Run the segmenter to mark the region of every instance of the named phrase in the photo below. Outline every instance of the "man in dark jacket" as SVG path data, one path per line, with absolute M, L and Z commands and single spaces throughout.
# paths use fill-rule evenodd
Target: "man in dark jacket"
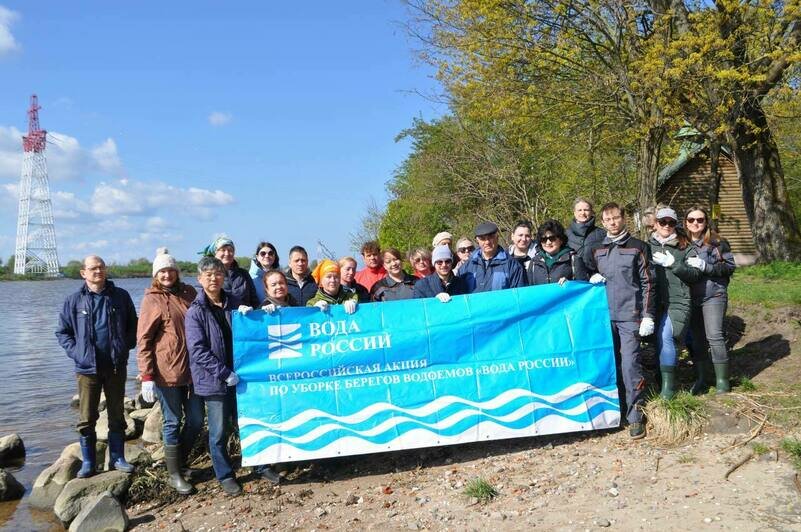
M 591 202 L 583 198 L 577 198 L 574 202 L 573 206 L 574 210 L 574 218 L 567 230 L 568 246 L 576 253 L 577 261 L 581 261 L 583 267 L 586 271 L 592 263 L 592 253 L 594 249 L 600 246 L 606 236 L 606 232 L 601 228 L 595 225 L 596 220 L 594 210 Z
M 102 258 L 93 255 L 85 258 L 79 275 L 86 281 L 80 289 L 65 300 L 59 319 L 59 326 L 56 333 L 59 343 L 74 362 L 78 383 L 80 418 L 77 428 L 79 432 L 83 464 L 76 476 L 83 478 L 93 475 L 96 470 L 96 436 L 95 427 L 99 414 L 98 409 L 101 391 L 105 393 L 108 423 L 109 468 L 131 473 L 134 468 L 124 460 L 124 398 L 129 350 L 136 346 L 137 317 L 135 308 L 129 294 L 108 280 L 106 266 Z
M 432 261 L 434 266 L 435 272 L 419 280 L 415 283 L 413 291 L 415 298 L 423 298 L 436 297 L 443 302 L 448 302 L 451 295 L 459 295 L 467 293 L 467 287 L 463 278 L 453 274 L 453 256 L 450 248 L 446 245 L 442 245 L 434 248 L 432 255 Z
M 235 387 L 240 378 L 233 371 L 233 337 L 229 314 L 238 308 L 238 302 L 222 289 L 225 277 L 225 268 L 221 260 L 211 257 L 202 257 L 198 263 L 198 281 L 202 288 L 187 312 L 185 319 L 186 337 L 194 392 L 204 400 L 208 418 L 208 445 L 216 477 L 226 493 L 233 496 L 241 493 L 241 488 L 236 480 L 230 458 L 227 451 L 230 422 L 235 415 Z
M 289 256 L 289 266 L 285 273 L 289 292 L 299 306 L 305 306 L 309 299 L 316 295 L 318 287 L 311 275 L 308 265 L 308 255 L 305 249 L 300 246 L 295 246 L 290 249 Z
M 493 222 L 483 222 L 476 227 L 475 234 L 479 249 L 472 254 L 469 260 L 459 271 L 460 276 L 464 278 L 467 286 L 468 293 L 488 291 L 522 287 L 527 286 L 526 276 L 518 261 L 513 258 L 498 245 L 498 228 Z
M 594 284 L 605 283 L 612 328 L 616 359 L 618 363 L 618 386 L 623 385 L 620 396 L 622 406 L 626 407 L 625 414 L 630 426 L 629 434 L 632 439 L 645 437 L 645 427 L 641 410 L 646 384 L 641 358 L 640 340 L 654 333 L 655 290 L 654 283 L 655 276 L 648 245 L 630 235 L 626 228 L 624 209 L 615 203 L 608 203 L 601 209 L 602 219 L 607 234 L 600 247 L 595 249 L 592 256 L 595 273 L 589 280 Z

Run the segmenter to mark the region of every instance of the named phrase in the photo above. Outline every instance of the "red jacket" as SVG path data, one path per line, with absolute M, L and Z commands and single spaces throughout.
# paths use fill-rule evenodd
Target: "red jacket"
M 356 273 L 355 278 L 356 282 L 364 286 L 369 292 L 376 282 L 386 277 L 387 273 L 383 265 L 382 265 L 377 268 L 366 268 Z

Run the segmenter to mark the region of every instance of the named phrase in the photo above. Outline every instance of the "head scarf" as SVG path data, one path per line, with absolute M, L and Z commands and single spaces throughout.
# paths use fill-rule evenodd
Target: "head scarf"
M 225 236 L 220 236 L 215 239 L 212 243 L 198 253 L 200 255 L 213 257 L 218 249 L 226 245 L 230 246 L 235 249 L 234 243 L 229 237 Z
M 329 259 L 325 259 L 316 266 L 311 275 L 315 281 L 319 285 L 322 279 L 327 273 L 332 272 L 340 273 L 340 269 L 339 265 L 335 262 Z

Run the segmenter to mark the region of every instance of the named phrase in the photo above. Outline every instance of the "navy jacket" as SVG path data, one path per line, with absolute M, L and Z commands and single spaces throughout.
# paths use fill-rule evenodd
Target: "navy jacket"
M 480 249 L 475 250 L 466 264 L 460 267 L 459 273 L 466 283 L 468 293 L 523 287 L 527 286 L 526 274 L 518 262 L 505 251 L 499 247 L 495 256 L 488 261 L 484 260 Z
M 530 285 L 540 285 L 553 283 L 557 283 L 559 279 L 564 277 L 568 280 L 587 280 L 586 274 L 583 263 L 573 250 L 571 250 L 563 254 L 554 262 L 550 268 L 546 265 L 544 253 L 541 249 L 531 261 L 528 268 L 528 277 Z
M 316 283 L 310 274 L 306 275 L 303 286 L 300 286 L 293 276 L 290 270 L 286 270 L 285 275 L 289 292 L 295 300 L 299 306 L 305 306 L 309 299 L 310 299 L 316 295 L 318 288 Z
M 566 231 L 568 239 L 568 246 L 576 252 L 577 258 L 582 262 L 581 267 L 586 271 L 590 269 L 593 263 L 592 254 L 594 249 L 602 245 L 603 241 L 606 236 L 606 231 L 602 228 L 595 226 L 595 217 L 591 217 L 588 221 L 580 223 L 574 219 Z
M 187 312 L 185 319 L 186 339 L 189 356 L 190 370 L 195 393 L 200 396 L 222 395 L 227 393 L 228 387 L 225 382 L 232 372 L 232 368 L 226 367 L 226 347 L 223 333 L 212 313 L 209 302 L 204 291 L 201 289 Z M 230 313 L 239 307 L 239 300 L 223 292 L 225 314 L 230 326 Z
M 727 298 L 727 289 L 730 279 L 736 268 L 735 261 L 729 243 L 723 239 L 719 241 L 711 241 L 708 245 L 698 241 L 692 244 L 698 256 L 707 263 L 706 269 L 699 281 L 691 285 L 692 300 L 694 305 L 699 305 L 714 298 Z
M 467 286 L 463 278 L 457 275 L 453 275 L 449 283 L 444 285 L 436 272 L 417 281 L 414 286 L 414 298 L 427 298 L 434 297 L 440 293 L 445 292 L 451 295 L 458 295 L 467 294 Z
M 76 374 L 93 375 L 97 373 L 94 342 L 91 295 L 85 282 L 80 289 L 66 298 L 59 319 L 59 326 L 55 333 L 61 346 L 75 363 Z M 111 356 L 115 371 L 126 372 L 129 352 L 136 344 L 137 318 L 135 307 L 128 292 L 115 286 L 113 282 L 107 281 L 101 296 L 109 298 L 109 330 L 111 349 Z
M 253 308 L 257 308 L 262 299 L 259 296 L 249 272 L 240 267 L 235 263 L 232 268 L 226 270 L 223 288 L 226 293 L 231 295 L 243 304 Z

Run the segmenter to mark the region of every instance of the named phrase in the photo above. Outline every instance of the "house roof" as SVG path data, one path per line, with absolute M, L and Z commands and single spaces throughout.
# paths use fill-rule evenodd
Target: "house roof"
M 702 134 L 693 128 L 685 126 L 679 132 L 675 138 L 682 139 L 679 155 L 667 165 L 660 170 L 657 180 L 657 188 L 661 187 L 677 172 L 702 152 L 708 149 L 708 145 Z M 730 151 L 726 146 L 721 146 L 721 151 L 730 156 Z

